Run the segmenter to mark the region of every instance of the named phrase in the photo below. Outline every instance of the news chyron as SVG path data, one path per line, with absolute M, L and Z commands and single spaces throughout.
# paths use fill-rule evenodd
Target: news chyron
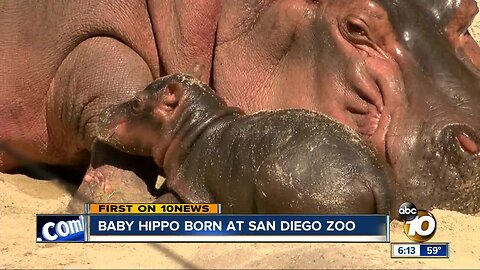
M 37 242 L 90 242 L 94 243 L 117 242 L 203 243 L 208 242 L 226 243 L 233 242 L 240 243 L 251 242 L 255 243 L 264 242 L 300 242 L 375 243 L 390 243 L 390 216 L 380 214 L 360 215 L 270 214 L 223 214 L 221 204 L 141 204 L 121 203 L 95 204 L 86 204 L 85 213 L 77 215 L 37 215 Z
M 432 242 L 426 243 L 434 236 L 437 229 L 437 222 L 434 216 L 430 211 L 418 209 L 412 202 L 404 202 L 398 210 L 398 213 L 401 221 L 403 221 L 403 233 L 413 242 L 403 242 L 391 243 L 391 258 L 449 258 L 449 243 L 441 242 Z

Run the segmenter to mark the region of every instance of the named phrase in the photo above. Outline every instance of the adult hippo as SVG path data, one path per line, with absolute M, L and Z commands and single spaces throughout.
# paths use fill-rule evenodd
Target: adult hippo
M 393 168 L 395 175 L 394 209 L 405 199 L 425 208 L 438 207 L 472 213 L 480 211 L 480 198 L 478 140 L 480 87 L 479 83 L 480 49 L 467 30 L 478 9 L 474 0 L 362 0 L 262 1 L 258 0 L 236 1 L 53 1 L 1 1 L 0 7 L 2 63 L 0 91 L 7 97 L 0 101 L 0 142 L 32 161 L 64 165 L 77 165 L 88 161 L 89 153 L 93 151 L 91 165 L 82 189 L 98 190 L 95 185 L 100 183 L 107 195 L 112 194 L 116 185 L 104 184 L 117 172 L 134 187 L 136 176 L 131 162 L 122 162 L 122 156 L 102 144 L 93 144 L 98 113 L 111 104 L 125 101 L 156 77 L 188 70 L 195 65 L 201 66 L 200 78 L 211 85 L 229 105 L 241 107 L 249 113 L 267 109 L 302 108 L 325 113 L 357 131 Z M 17 159 L 0 149 L 0 171 L 6 171 L 21 165 Z

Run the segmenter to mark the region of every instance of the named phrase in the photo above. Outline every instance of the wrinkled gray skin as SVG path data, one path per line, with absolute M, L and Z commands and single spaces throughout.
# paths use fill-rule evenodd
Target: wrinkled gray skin
M 123 151 L 136 155 L 152 155 L 157 164 L 165 172 L 167 189 L 184 203 L 221 203 L 223 213 L 388 213 L 390 207 L 389 180 L 373 151 L 351 130 L 324 115 L 304 110 L 283 110 L 246 115 L 238 109 L 229 107 L 206 85 L 184 73 L 159 78 L 129 101 L 111 107 L 100 116 L 99 139 Z
M 404 201 L 411 201 L 421 208 L 439 207 L 473 214 L 480 210 L 480 163 L 478 134 L 480 130 L 480 47 L 466 31 L 478 10 L 474 0 L 246 0 L 242 1 L 198 0 L 132 1 L 124 0 L 46 1 L 28 1 L 9 0 L 0 2 L 0 50 L 2 54 L 0 76 L 0 117 L 0 143 L 33 162 L 78 166 L 90 165 L 79 193 L 93 200 L 95 193 L 110 198 L 122 186 L 126 195 L 146 188 L 139 181 L 138 163 L 105 145 L 94 143 L 98 114 L 108 106 L 128 100 L 154 79 L 167 74 L 190 71 L 192 66 L 200 65 L 200 80 L 208 83 L 229 105 L 239 107 L 248 113 L 274 109 L 301 108 L 324 113 L 355 130 L 393 169 L 395 177 L 392 208 L 396 209 Z M 4 148 L 0 146 L 0 172 L 8 171 L 23 164 Z

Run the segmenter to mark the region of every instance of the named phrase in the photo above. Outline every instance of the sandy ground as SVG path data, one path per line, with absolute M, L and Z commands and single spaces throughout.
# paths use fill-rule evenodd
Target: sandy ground
M 478 42 L 480 42 L 480 15 L 477 15 L 470 29 L 471 32 L 474 37 L 477 41 Z M 480 0 L 476 0 L 479 5 L 480 7 Z
M 56 181 L 44 181 L 29 178 L 23 175 L 14 175 L 0 174 L 0 247 L 1 251 L 0 264 L 2 268 L 174 268 L 333 268 L 341 267 L 358 268 L 404 268 L 408 267 L 423 268 L 469 268 L 480 267 L 480 216 L 469 216 L 449 211 L 433 210 L 438 223 L 437 233 L 431 241 L 444 241 L 451 242 L 451 257 L 447 259 L 390 259 L 390 244 L 208 244 L 35 244 L 35 214 L 64 212 L 71 197 L 65 186 Z M 391 223 L 392 241 L 409 241 L 402 232 L 401 223 L 395 221 Z

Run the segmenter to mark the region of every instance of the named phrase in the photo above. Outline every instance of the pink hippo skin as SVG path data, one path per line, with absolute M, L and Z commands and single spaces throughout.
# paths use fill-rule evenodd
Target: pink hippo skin
M 472 213 L 480 211 L 480 165 L 478 133 L 480 129 L 480 49 L 467 30 L 478 10 L 474 0 L 274 0 L 216 1 L 212 0 L 128 1 L 11 1 L 0 2 L 0 46 L 2 53 L 1 90 L 4 97 L 0 102 L 0 142 L 32 162 L 76 166 L 87 164 L 91 155 L 90 167 L 78 193 L 88 200 L 113 200 L 112 193 L 135 202 L 154 178 L 154 173 L 141 174 L 156 166 L 138 161 L 100 143 L 93 144 L 98 114 L 108 106 L 126 101 L 153 80 L 163 75 L 189 71 L 194 65 L 201 66 L 199 78 L 210 85 L 231 106 L 237 106 L 249 113 L 265 110 L 301 108 L 324 113 L 357 131 L 394 170 L 392 206 L 395 210 L 406 199 L 424 208 L 438 207 Z M 23 165 L 4 148 L 0 150 L 0 170 L 4 172 Z

